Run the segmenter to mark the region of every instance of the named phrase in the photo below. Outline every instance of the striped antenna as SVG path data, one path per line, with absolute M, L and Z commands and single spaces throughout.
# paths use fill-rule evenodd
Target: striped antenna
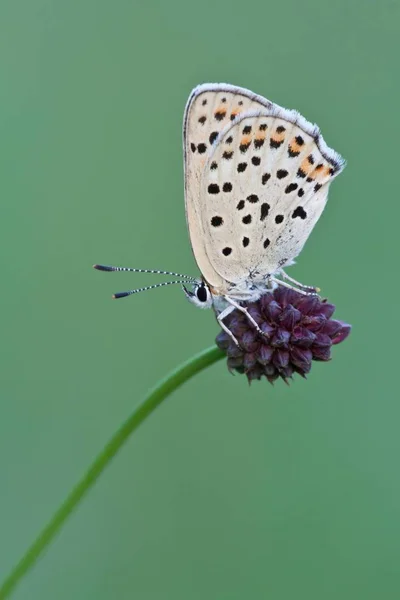
M 92 268 L 102 271 L 111 272 L 118 271 L 122 271 L 142 273 L 160 274 L 165 275 L 169 275 L 183 278 L 191 281 L 196 282 L 194 278 L 190 276 L 168 271 L 158 270 L 144 269 L 136 268 L 118 267 L 105 265 L 95 264 Z
M 144 287 L 135 289 L 129 291 L 117 293 L 113 295 L 113 299 L 117 299 L 125 297 L 141 292 L 169 285 L 178 284 L 182 284 L 185 282 L 183 281 L 177 280 L 179 281 L 174 281 L 164 282 Z

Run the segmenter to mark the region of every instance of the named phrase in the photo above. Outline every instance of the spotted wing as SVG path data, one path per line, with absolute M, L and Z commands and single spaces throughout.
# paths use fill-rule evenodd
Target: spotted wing
M 208 159 L 215 146 L 218 136 L 234 122 L 241 114 L 257 109 L 273 106 L 272 103 L 258 96 L 247 90 L 226 84 L 204 84 L 194 89 L 190 96 L 185 110 L 183 131 L 185 163 L 185 201 L 187 222 L 192 246 L 196 261 L 203 275 L 211 286 L 219 290 L 227 289 L 227 282 L 221 274 L 217 272 L 211 263 L 205 247 L 205 233 L 202 216 L 204 208 L 202 204 L 201 190 L 202 176 Z
M 326 204 L 329 186 L 334 177 L 342 170 L 344 163 L 340 156 L 326 146 L 317 127 L 312 125 L 297 113 L 271 104 L 271 107 L 242 113 L 233 123 L 222 131 L 207 159 L 202 175 L 200 200 L 198 206 L 201 217 L 205 251 L 213 269 L 220 277 L 237 285 L 249 279 L 262 280 L 293 260 L 300 252 Z

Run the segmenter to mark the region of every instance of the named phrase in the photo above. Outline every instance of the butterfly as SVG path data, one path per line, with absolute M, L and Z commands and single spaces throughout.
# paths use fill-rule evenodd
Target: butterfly
M 174 275 L 181 279 L 116 294 L 118 298 L 159 286 L 181 283 L 187 299 L 198 307 L 214 309 L 219 324 L 237 344 L 236 339 L 224 323 L 224 319 L 235 309 L 244 312 L 254 327 L 260 332 L 257 324 L 242 303 L 253 302 L 279 285 L 296 289 L 303 294 L 317 294 L 320 289 L 301 284 L 286 274 L 284 268 L 294 263 L 325 207 L 331 182 L 344 168 L 345 162 L 339 154 L 327 146 L 317 126 L 310 123 L 296 111 L 283 108 L 246 89 L 227 84 L 210 83 L 197 86 L 190 94 L 184 113 L 183 132 L 186 218 L 193 253 L 201 274 L 200 280 L 173 272 L 94 265 L 98 270 L 147 272 Z

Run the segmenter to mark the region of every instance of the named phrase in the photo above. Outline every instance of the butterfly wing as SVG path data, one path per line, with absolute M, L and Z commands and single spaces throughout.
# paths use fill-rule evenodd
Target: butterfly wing
M 317 127 L 310 124 L 296 112 L 269 103 L 265 107 L 243 112 L 229 125 L 222 130 L 207 158 L 202 172 L 199 197 L 193 198 L 200 219 L 205 253 L 214 272 L 225 281 L 238 285 L 249 279 L 263 281 L 267 275 L 275 273 L 298 255 L 325 207 L 330 183 L 343 169 L 344 160 L 326 145 Z
M 247 90 L 226 84 L 205 84 L 199 86 L 192 91 L 185 110 L 183 132 L 185 172 L 185 202 L 187 222 L 193 252 L 200 271 L 210 285 L 221 292 L 229 288 L 229 281 L 222 274 L 217 271 L 210 260 L 205 243 L 205 235 L 208 228 L 204 229 L 203 213 L 204 209 L 203 202 L 207 197 L 202 196 L 201 187 L 203 180 L 203 173 L 209 157 L 215 147 L 217 139 L 225 129 L 229 128 L 238 116 L 249 111 L 267 106 L 272 107 L 271 103 Z

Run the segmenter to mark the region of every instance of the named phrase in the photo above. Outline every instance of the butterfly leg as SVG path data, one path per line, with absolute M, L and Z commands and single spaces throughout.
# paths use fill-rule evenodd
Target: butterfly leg
M 311 285 L 304 285 L 292 277 L 288 277 L 290 276 L 285 273 L 286 272 L 281 270 L 280 274 L 281 274 L 283 278 L 291 283 L 287 283 L 281 279 L 276 279 L 275 277 L 271 277 L 272 281 L 273 281 L 279 285 L 283 285 L 291 290 L 295 290 L 301 294 L 308 296 L 308 295 L 312 296 L 319 293 L 320 289 Z
M 289 282 L 302 289 L 316 292 L 320 291 L 320 289 L 314 286 L 311 286 L 305 285 L 299 282 L 287 274 L 285 271 L 281 270 L 281 274 L 283 278 L 287 280 Z
M 230 305 L 224 309 L 221 313 L 217 315 L 217 320 L 220 326 L 231 338 L 235 344 L 239 347 L 239 345 L 238 341 L 231 331 L 229 329 L 223 322 L 223 319 L 227 317 L 235 308 L 234 306 Z
M 241 305 L 230 298 L 226 296 L 225 295 L 225 299 L 231 306 L 231 310 L 236 309 L 244 313 L 250 322 L 261 335 L 265 335 L 264 334 L 256 322 L 245 307 L 241 306 Z
M 278 279 L 272 276 L 271 275 L 271 280 L 276 283 L 276 284 L 287 288 L 295 291 L 301 294 L 306 296 L 311 295 L 315 295 L 315 293 L 313 292 L 308 292 L 300 288 L 298 288 L 288 283 L 287 283 L 281 279 Z

